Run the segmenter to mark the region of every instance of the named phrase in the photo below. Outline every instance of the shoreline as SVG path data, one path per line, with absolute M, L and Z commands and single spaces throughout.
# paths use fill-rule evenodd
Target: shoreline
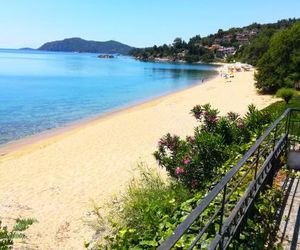
M 27 136 L 23 138 L 17 139 L 4 144 L 0 145 L 0 162 L 9 158 L 16 155 L 20 156 L 24 153 L 28 153 L 28 149 L 27 151 L 26 148 L 32 146 L 31 151 L 37 148 L 44 146 L 44 144 L 48 144 L 57 140 L 64 135 L 72 134 L 81 129 L 94 123 L 100 122 L 106 119 L 108 119 L 123 112 L 128 112 L 133 111 L 140 108 L 147 107 L 150 105 L 163 100 L 168 97 L 186 90 L 192 89 L 208 83 L 219 77 L 219 69 L 214 70 L 217 72 L 214 76 L 207 78 L 202 82 L 202 80 L 196 80 L 194 85 L 187 87 L 183 87 L 174 91 L 167 93 L 154 97 L 152 97 L 131 103 L 118 108 L 114 108 L 108 111 L 106 111 L 100 114 L 96 114 L 90 117 L 81 119 L 64 125 L 60 127 L 54 128 L 31 135 Z
M 26 230 L 27 240 L 27 246 L 33 249 L 68 249 L 73 250 L 84 249 L 83 242 L 92 238 L 95 232 L 90 226 L 94 219 L 93 214 L 93 206 L 102 204 L 114 194 L 122 192 L 128 183 L 137 173 L 137 167 L 139 163 L 146 163 L 148 167 L 156 170 L 164 175 L 165 171 L 158 166 L 152 153 L 157 149 L 158 140 L 167 133 L 175 134 L 183 138 L 192 134 L 198 123 L 189 112 L 195 105 L 209 103 L 220 111 L 220 115 L 224 115 L 229 111 L 237 112 L 243 116 L 247 111 L 247 106 L 252 103 L 260 109 L 278 100 L 269 95 L 259 96 L 254 86 L 254 71 L 237 73 L 234 78 L 226 79 L 219 77 L 177 92 L 99 118 L 73 129 L 69 129 L 65 132 L 33 144 L 26 145 L 21 149 L 0 157 L 0 207 L 1 221 L 6 225 L 11 226 L 16 218 L 33 218 L 39 221 Z

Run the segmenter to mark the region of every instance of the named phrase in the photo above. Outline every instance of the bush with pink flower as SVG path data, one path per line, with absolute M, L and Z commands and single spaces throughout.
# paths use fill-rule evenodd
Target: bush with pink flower
M 258 110 L 252 105 L 249 106 L 249 110 L 245 117 L 241 117 L 237 114 L 233 112 L 229 112 L 226 116 L 219 116 L 219 111 L 213 108 L 208 104 L 196 106 L 190 111 L 200 124 L 195 128 L 193 136 L 189 136 L 183 139 L 175 135 L 167 134 L 161 138 L 158 144 L 158 149 L 154 155 L 160 166 L 166 169 L 169 174 L 190 189 L 201 189 L 212 183 L 212 179 L 218 174 L 218 169 L 229 159 L 233 152 L 240 150 L 238 146 L 249 142 L 252 135 L 254 136 L 264 129 L 269 122 L 268 115 Z
M 208 180 L 210 180 L 216 172 L 217 168 L 220 167 L 229 155 L 224 144 L 221 136 L 220 135 L 207 132 L 202 132 L 196 131 L 193 140 L 189 138 L 185 139 L 181 139 L 177 136 L 168 134 L 161 138 L 158 150 L 154 154 L 160 165 L 166 169 L 170 175 L 185 185 L 193 189 L 197 189 L 205 186 Z

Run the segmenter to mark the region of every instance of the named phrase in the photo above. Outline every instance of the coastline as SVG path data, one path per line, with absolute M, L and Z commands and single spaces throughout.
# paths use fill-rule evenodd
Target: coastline
M 61 136 L 66 136 L 94 123 L 100 122 L 105 119 L 112 117 L 120 113 L 133 111 L 156 103 L 165 99 L 174 94 L 176 94 L 186 90 L 195 88 L 205 83 L 208 83 L 218 77 L 219 77 L 219 71 L 218 68 L 214 71 L 218 72 L 217 74 L 206 79 L 203 83 L 202 80 L 197 80 L 197 83 L 192 86 L 188 87 L 184 87 L 168 93 L 165 93 L 156 97 L 152 97 L 131 103 L 127 105 L 104 112 L 101 114 L 97 114 L 90 117 L 81 119 L 67 124 L 61 127 L 50 129 L 45 131 L 12 141 L 2 145 L 0 143 L 0 162 L 7 159 L 27 153 L 33 150 L 44 146 L 61 138 Z
M 146 162 L 149 167 L 154 168 L 163 173 L 158 167 L 152 154 L 156 149 L 158 140 L 168 132 L 184 137 L 192 133 L 197 123 L 189 112 L 197 104 L 211 103 L 213 107 L 219 109 L 221 116 L 229 111 L 239 112 L 242 116 L 247 110 L 247 106 L 253 102 L 258 108 L 262 108 L 277 100 L 269 95 L 262 96 L 258 95 L 254 87 L 253 71 L 237 73 L 230 81 L 218 76 L 213 79 L 180 91 L 166 95 L 145 103 L 114 112 L 65 131 L 25 146 L 0 158 L 0 211 L 2 223 L 10 225 L 16 217 L 34 218 L 39 221 L 28 229 L 28 246 L 34 249 L 84 249 L 82 241 L 91 239 L 95 231 L 89 226 L 93 218 L 92 208 L 94 203 L 99 204 L 110 198 L 112 194 L 121 192 L 135 174 L 137 163 Z

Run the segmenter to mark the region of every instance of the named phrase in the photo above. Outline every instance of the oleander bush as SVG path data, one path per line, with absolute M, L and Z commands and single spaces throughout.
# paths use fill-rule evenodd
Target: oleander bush
M 170 176 L 176 179 L 188 188 L 194 190 L 200 190 L 211 184 L 211 180 L 215 177 L 222 165 L 231 157 L 233 152 L 240 151 L 239 146 L 247 143 L 251 140 L 251 135 L 258 136 L 271 121 L 271 117 L 267 113 L 259 111 L 253 105 L 249 105 L 249 109 L 245 117 L 241 118 L 238 114 L 231 112 L 224 117 L 218 116 L 219 112 L 217 109 L 213 109 L 209 104 L 204 105 L 197 105 L 190 111 L 200 124 L 195 130 L 193 136 L 189 136 L 184 140 L 175 135 L 168 134 L 161 138 L 158 144 L 158 149 L 154 155 L 160 166 L 167 170 Z

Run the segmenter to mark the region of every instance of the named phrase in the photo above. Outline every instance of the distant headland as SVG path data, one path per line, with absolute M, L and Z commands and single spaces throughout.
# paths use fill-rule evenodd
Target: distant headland
M 39 47 L 38 50 L 48 51 L 67 52 L 77 52 L 82 53 L 80 52 L 98 53 L 113 54 L 117 54 L 128 55 L 130 51 L 135 48 L 130 46 L 113 40 L 101 42 L 99 41 L 90 41 L 79 38 L 69 38 L 63 40 L 48 42 Z

